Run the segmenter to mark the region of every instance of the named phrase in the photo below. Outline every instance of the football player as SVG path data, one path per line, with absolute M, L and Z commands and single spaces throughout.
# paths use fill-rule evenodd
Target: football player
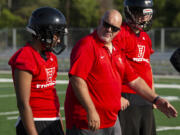
M 154 91 L 152 69 L 151 70 L 150 57 L 153 52 L 154 52 L 152 48 L 151 40 L 146 32 L 146 31 L 150 30 L 152 24 L 153 8 L 153 0 L 124 0 L 124 8 L 125 22 L 122 24 L 121 29 L 115 40 L 121 41 L 119 45 L 124 51 L 128 61 L 133 68 L 136 73 L 147 83 L 150 88 Z M 121 110 L 119 114 L 120 122 L 122 130 L 122 135 L 155 135 L 156 133 L 154 116 L 153 111 L 153 104 L 147 101 L 136 93 L 133 89 L 126 84 L 124 84 L 122 88 L 122 97 L 121 102 L 122 102 L 121 106 Z
M 18 50 L 10 59 L 9 64 L 11 66 L 17 101 L 17 108 L 18 106 L 20 116 L 19 117 L 16 126 L 16 134 L 19 135 L 64 135 L 63 125 L 60 114 L 60 106 L 58 98 L 55 87 L 58 68 L 57 60 L 56 56 L 52 52 L 59 54 L 64 50 L 65 46 L 62 41 L 63 37 L 66 32 L 66 20 L 63 14 L 57 9 L 49 7 L 42 7 L 33 11 L 32 15 L 29 20 L 27 27 L 27 31 L 32 34 L 32 42 L 27 42 L 25 46 Z

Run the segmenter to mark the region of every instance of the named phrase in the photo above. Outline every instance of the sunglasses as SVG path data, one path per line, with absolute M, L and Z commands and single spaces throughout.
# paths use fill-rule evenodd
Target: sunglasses
M 110 24 L 103 20 L 103 24 L 104 28 L 110 28 L 111 27 L 112 32 L 116 32 L 120 30 L 121 29 L 117 27 Z

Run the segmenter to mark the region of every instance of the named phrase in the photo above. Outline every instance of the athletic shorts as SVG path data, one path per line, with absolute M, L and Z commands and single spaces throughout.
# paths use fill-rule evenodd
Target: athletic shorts
M 71 129 L 67 129 L 66 131 L 66 135 L 122 135 L 121 130 L 120 123 L 118 119 L 117 120 L 114 126 L 109 128 L 99 129 L 95 131 L 93 131 L 86 129 L 78 129 L 75 127 L 74 127 Z
M 122 132 L 123 135 L 156 135 L 156 129 L 154 115 L 153 111 L 152 106 L 146 105 L 144 106 L 130 105 L 126 110 L 122 111 L 119 112 L 119 118 L 121 126 Z
M 63 132 L 60 120 L 56 120 L 54 121 L 35 121 L 35 126 L 38 133 L 38 135 L 64 135 L 64 132 Z M 21 120 L 20 120 L 16 127 L 16 135 L 27 135 L 26 131 Z

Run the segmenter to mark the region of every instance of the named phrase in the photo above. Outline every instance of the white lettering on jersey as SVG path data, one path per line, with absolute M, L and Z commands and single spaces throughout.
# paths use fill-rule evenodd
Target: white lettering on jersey
M 45 69 L 46 71 L 47 78 L 47 82 L 52 82 L 52 78 L 55 72 L 55 67 L 51 68 L 47 68 Z
M 143 58 L 144 56 L 145 50 L 145 46 L 139 45 L 138 46 L 139 51 L 138 56 L 139 58 Z
M 53 68 L 47 68 L 45 69 L 47 78 L 46 83 L 47 84 L 38 84 L 37 83 L 36 88 L 45 88 L 56 85 L 56 81 L 53 81 L 52 79 L 55 73 L 55 67 L 51 67 Z
M 145 48 L 146 47 L 142 45 L 138 45 L 138 50 L 139 50 L 138 54 L 138 58 L 133 58 L 133 61 L 142 62 L 143 61 L 149 63 L 149 60 L 144 58 Z

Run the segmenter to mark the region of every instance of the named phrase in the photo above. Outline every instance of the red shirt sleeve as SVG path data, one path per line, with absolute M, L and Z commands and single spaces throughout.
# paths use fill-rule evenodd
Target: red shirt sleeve
M 83 38 L 85 39 L 81 39 L 76 45 L 73 49 L 71 55 L 71 67 L 69 73 L 69 75 L 73 75 L 83 78 L 85 81 L 93 65 L 94 59 L 95 58 L 94 55 L 94 51 L 92 42 L 93 42 L 91 38 Z
M 35 62 L 31 51 L 27 48 L 22 48 L 24 49 L 21 49 L 13 55 L 9 62 L 9 66 L 10 64 L 12 68 L 14 69 L 18 68 L 17 69 L 28 71 L 34 75 L 36 72 L 37 67 Z

